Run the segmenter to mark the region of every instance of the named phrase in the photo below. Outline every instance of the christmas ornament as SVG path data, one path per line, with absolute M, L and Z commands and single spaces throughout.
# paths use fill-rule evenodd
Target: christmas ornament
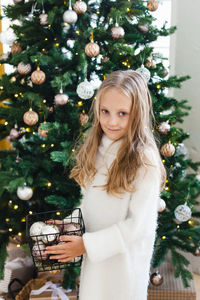
M 20 135 L 20 133 L 16 128 L 12 128 L 9 135 L 10 139 L 10 141 L 13 141 L 17 139 Z
M 157 1 L 155 0 L 149 0 L 147 4 L 147 6 L 150 11 L 156 11 L 157 10 L 159 5 Z
M 168 71 L 165 67 L 161 72 L 162 72 L 164 78 L 165 77 L 168 75 Z
M 200 246 L 198 247 L 196 247 L 195 250 L 194 255 L 196 256 L 200 256 Z
M 11 53 L 14 54 L 22 52 L 22 48 L 19 44 L 15 42 L 15 44 L 14 42 L 12 46 L 11 47 Z
M 109 61 L 110 60 L 109 57 L 105 56 L 104 55 L 101 59 L 101 63 L 103 64 Z
M 93 41 L 93 38 L 90 43 L 88 43 L 85 47 L 85 54 L 90 57 L 95 57 L 99 54 L 100 50 L 100 48 L 98 44 Z
M 170 126 L 169 121 L 165 122 L 163 122 L 158 125 L 158 129 L 157 127 L 159 133 L 164 134 L 166 135 L 170 130 L 171 127 Z
M 54 111 L 53 107 L 47 107 L 48 111 L 51 113 L 55 112 Z
M 27 18 L 27 20 L 32 21 L 33 20 L 35 9 L 36 11 L 37 1 L 36 3 L 32 5 L 31 11 Z
M 183 205 L 181 205 L 177 206 L 174 212 L 176 219 L 180 222 L 184 222 L 188 221 L 191 217 L 192 213 L 190 208 L 185 204 Z
M 166 157 L 170 157 L 174 155 L 175 151 L 175 147 L 170 143 L 167 143 L 163 145 L 162 146 L 160 149 L 161 154 Z
M 42 228 L 41 233 L 42 237 L 42 241 L 46 244 L 48 244 L 56 241 L 58 236 L 59 236 L 59 230 L 57 226 L 55 225 L 47 225 L 43 227 Z
M 69 102 L 69 98 L 67 94 L 64 94 L 62 88 L 60 89 L 60 93 L 56 95 L 55 94 L 54 101 L 55 105 L 60 106 L 62 106 L 68 103 Z
M 46 76 L 44 72 L 40 70 L 40 67 L 38 66 L 36 71 L 34 71 L 31 75 L 31 79 L 33 83 L 39 85 L 43 83 L 46 79 Z
M 17 69 L 18 73 L 22 75 L 26 75 L 31 72 L 31 65 L 29 64 L 25 64 L 22 62 L 20 62 L 17 67 Z
M 151 56 L 147 58 L 147 63 L 146 61 L 145 66 L 149 68 L 149 67 L 156 68 L 156 65 L 153 61 L 153 57 Z
M 80 114 L 80 119 L 79 117 L 80 123 L 82 126 L 88 122 L 89 118 L 89 116 L 84 112 Z
M 113 39 L 120 39 L 124 37 L 125 33 L 124 29 L 121 27 L 116 23 L 114 28 L 113 26 L 111 29 L 111 35 Z
M 142 66 L 139 68 L 135 70 L 140 73 L 144 78 L 146 81 L 147 83 L 150 79 L 151 77 L 151 73 L 150 72 L 147 68 L 146 69 L 142 63 Z
M 47 138 L 47 136 L 48 130 L 46 129 L 41 129 L 41 127 L 40 125 L 38 129 L 38 133 L 41 137 L 46 138 Z
M 43 9 L 42 14 L 39 15 L 40 24 L 43 25 L 43 26 L 48 24 L 48 13 L 47 15 Z
M 164 211 L 166 207 L 166 204 L 164 200 L 160 198 L 159 200 L 158 211 L 160 213 Z
M 43 239 L 42 238 L 41 233 L 42 235 L 42 229 L 45 225 L 46 227 L 46 224 L 44 222 L 40 221 L 33 223 L 30 228 L 29 233 L 31 238 L 36 241 L 39 240 Z
M 17 38 L 12 28 L 8 28 L 7 30 L 2 32 L 0 35 L 0 39 L 2 43 L 3 44 L 12 45 L 13 43 L 16 39 Z
M 21 3 L 22 2 L 23 4 L 24 0 L 13 0 L 14 4 Z
M 185 143 L 179 143 L 177 147 L 176 148 L 176 153 L 178 153 L 178 154 L 186 156 L 188 154 L 188 150 L 184 144 Z
M 166 116 L 171 114 L 174 112 L 170 109 L 168 110 L 167 110 L 160 112 L 160 115 Z
M 8 59 L 9 55 L 9 53 L 4 53 L 1 55 L 1 59 L 4 60 Z
M 150 279 L 151 283 L 155 286 L 160 286 L 163 282 L 163 277 L 159 272 L 159 271 L 154 272 L 156 273 L 151 274 Z
M 39 120 L 38 115 L 38 114 L 30 109 L 30 110 L 25 113 L 23 117 L 24 123 L 25 123 L 30 126 L 31 126 L 35 125 L 38 121 Z
M 140 32 L 145 34 L 146 33 L 150 30 L 149 29 L 147 25 L 139 25 L 139 23 L 137 27 Z
M 63 16 L 64 23 L 65 22 L 69 24 L 73 24 L 77 21 L 78 17 L 76 12 L 73 9 L 72 11 L 71 0 L 69 0 L 69 9 L 66 11 L 65 12 Z
M 34 244 L 32 250 L 32 254 L 36 259 L 41 260 L 47 260 L 48 256 L 49 255 L 45 254 L 45 251 L 46 247 L 42 241 L 38 241 L 38 242 Z
M 65 224 L 64 222 L 63 228 L 63 232 L 61 233 L 66 233 L 68 235 L 76 235 L 80 236 L 81 235 L 80 226 L 78 223 L 72 222 L 71 223 L 67 223 Z
M 17 196 L 22 200 L 29 200 L 33 195 L 33 191 L 30 187 L 26 186 L 22 187 L 18 187 L 17 190 Z
M 196 177 L 197 180 L 200 181 L 200 174 L 197 174 Z
M 87 4 L 83 1 L 81 0 L 79 0 L 75 2 L 73 6 L 74 11 L 78 14 L 82 14 L 86 12 L 87 8 Z
M 78 85 L 77 88 L 76 93 L 77 91 L 78 96 L 82 99 L 89 99 L 94 95 L 94 91 L 92 86 L 91 85 L 86 78 L 85 80 Z

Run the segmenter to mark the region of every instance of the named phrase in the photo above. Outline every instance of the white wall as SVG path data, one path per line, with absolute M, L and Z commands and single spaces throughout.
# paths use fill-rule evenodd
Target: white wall
M 189 151 L 190 157 L 194 160 L 200 160 L 200 83 L 200 19 L 199 15 L 200 9 L 200 0 L 194 0 L 190 1 L 186 0 L 174 0 L 172 3 L 172 16 L 171 25 L 177 25 L 178 28 L 175 34 L 172 35 L 170 45 L 170 62 L 171 68 L 170 75 L 176 75 L 180 76 L 185 75 L 190 75 L 191 79 L 183 83 L 182 88 L 173 90 L 173 96 L 177 99 L 188 99 L 192 109 L 189 116 L 184 118 L 184 122 L 180 127 L 190 134 L 190 138 L 185 141 L 185 144 Z

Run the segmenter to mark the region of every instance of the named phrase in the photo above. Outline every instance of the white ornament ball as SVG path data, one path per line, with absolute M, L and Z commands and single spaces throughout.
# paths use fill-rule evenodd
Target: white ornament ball
M 3 31 L 0 35 L 0 39 L 2 43 L 3 44 L 12 45 L 15 40 L 16 40 L 16 36 L 12 28 L 7 29 L 9 30 Z
M 197 180 L 200 181 L 200 174 L 197 174 L 196 177 Z
M 140 73 L 144 78 L 146 81 L 147 82 L 150 80 L 151 76 L 151 75 L 150 71 L 146 68 L 145 69 L 144 65 L 143 65 L 139 68 L 135 70 Z
M 74 11 L 78 14 L 82 14 L 86 12 L 87 8 L 87 4 L 83 1 L 81 0 L 79 0 L 75 2 L 73 6 Z
M 160 200 L 158 206 L 158 211 L 159 213 L 164 211 L 166 207 L 166 204 L 164 200 L 160 198 Z
M 43 227 L 41 232 L 42 236 L 42 241 L 46 244 L 48 244 L 56 241 L 56 240 L 59 235 L 59 228 L 55 225 L 47 225 Z
M 158 125 L 158 131 L 162 134 L 167 134 L 170 130 L 171 127 L 168 120 L 167 122 L 163 122 Z
M 78 95 L 81 99 L 90 99 L 94 94 L 94 90 L 92 86 L 87 80 L 86 78 L 83 83 L 82 81 L 77 87 L 77 90 L 76 91 Z
M 188 154 L 188 150 L 184 144 L 185 143 L 179 143 L 177 147 L 176 148 L 176 153 L 180 154 L 185 156 L 186 155 Z
M 30 236 L 34 241 L 41 240 L 42 238 L 41 233 L 42 235 L 42 229 L 45 225 L 46 227 L 46 224 L 44 222 L 40 221 L 33 223 L 30 228 L 29 232 Z M 39 237 L 36 237 L 37 236 Z
M 46 247 L 42 241 L 38 241 L 38 242 L 34 244 L 32 250 L 32 254 L 36 259 L 41 260 L 46 260 L 48 257 L 47 253 L 46 255 L 45 252 Z
M 16 129 L 14 128 L 12 128 L 9 135 L 11 141 L 15 140 L 20 136 L 20 132 Z
M 111 30 L 111 35 L 113 39 L 120 39 L 124 37 L 125 33 L 124 29 L 123 28 L 119 26 L 114 26 L 116 27 L 112 27 Z
M 17 69 L 18 73 L 22 75 L 26 75 L 31 72 L 31 65 L 29 64 L 25 64 L 22 62 L 20 62 L 17 67 Z
M 27 186 L 23 187 L 18 187 L 17 192 L 17 196 L 22 200 L 27 200 L 31 199 L 32 195 L 33 197 L 33 192 L 32 188 L 31 188 Z
M 68 103 L 69 99 L 68 95 L 66 94 L 60 93 L 56 95 L 55 95 L 54 99 L 55 105 L 60 106 L 62 106 Z
M 43 25 L 47 25 L 48 23 L 48 14 L 44 13 L 43 13 L 39 15 L 40 24 Z
M 65 22 L 69 24 L 73 24 L 77 21 L 78 17 L 76 13 L 76 12 L 71 9 L 70 9 L 66 11 L 65 12 L 63 16 L 64 23 Z
M 188 221 L 191 217 L 192 213 L 190 208 L 185 204 L 183 205 L 181 205 L 177 206 L 174 212 L 176 219 L 180 222 L 184 222 Z

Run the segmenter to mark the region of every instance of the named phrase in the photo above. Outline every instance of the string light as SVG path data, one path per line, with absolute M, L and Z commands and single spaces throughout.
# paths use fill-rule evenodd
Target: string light
M 0 86 L 0 89 L 3 90 L 3 86 Z
M 50 28 L 51 26 L 49 23 L 48 27 Z
M 29 128 L 24 129 L 27 131 L 25 132 L 31 132 L 31 129 Z
M 79 107 L 83 105 L 82 101 L 79 101 L 78 104 Z
M 14 205 L 14 210 L 17 210 L 19 206 L 18 205 Z
M 180 225 L 175 226 L 178 228 L 176 229 L 180 229 Z
M 22 233 L 20 232 L 18 232 L 18 236 L 22 236 Z
M 12 204 L 12 200 L 9 200 L 9 204 Z
M 56 212 L 56 215 L 60 215 L 61 213 L 60 212 Z
M 44 144 L 42 144 L 41 147 L 44 148 L 47 146 Z
M 56 43 L 55 46 L 58 47 L 59 47 L 59 43 Z
M 48 38 L 45 38 L 45 41 L 48 41 Z
M 78 55 L 77 51 L 75 54 L 76 55 Z
M 161 85 L 159 84 L 158 83 L 156 87 L 158 88 L 156 89 L 161 89 Z
M 4 125 L 8 125 L 8 123 L 9 122 L 5 121 Z
M 11 228 L 9 228 L 9 232 L 12 232 L 14 230 Z
M 29 211 L 29 214 L 32 215 L 34 213 L 31 211 Z
M 54 147 L 54 144 L 51 144 L 51 147 Z
M 37 60 L 39 59 L 35 59 L 35 62 L 39 61 Z
M 166 238 L 166 236 L 162 236 L 162 240 L 165 240 Z
M 17 93 L 13 96 L 16 98 L 19 96 Z
M 193 239 L 190 235 L 188 238 L 192 240 Z
M 130 8 L 127 8 L 127 12 L 130 12 Z
M 21 222 L 26 222 L 26 221 L 25 217 L 21 219 Z
M 170 180 L 166 179 L 166 183 L 170 182 L 168 181 Z
M 49 181 L 46 185 L 49 187 L 52 185 L 51 181 L 50 183 Z
M 165 160 L 162 160 L 163 165 L 165 162 Z
M 44 98 L 43 103 L 46 103 L 46 99 L 45 100 Z
M 11 220 L 8 218 L 6 218 L 5 221 L 8 222 Z
M 194 221 L 193 220 L 189 220 L 188 223 L 190 226 L 194 226 Z
M 80 30 L 76 30 L 76 32 L 79 36 L 80 33 Z
M 18 247 L 18 248 L 22 246 L 19 244 L 18 243 L 16 247 Z
M 169 188 L 169 187 L 166 186 L 165 189 L 167 191 L 171 190 Z

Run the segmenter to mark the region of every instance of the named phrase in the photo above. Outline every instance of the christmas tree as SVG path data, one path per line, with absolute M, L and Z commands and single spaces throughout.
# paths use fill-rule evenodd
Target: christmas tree
M 178 125 L 188 113 L 190 107 L 185 99 L 181 101 L 167 96 L 167 88 L 181 88 L 181 83 L 190 77 L 168 76 L 168 72 L 163 63 L 165 58 L 155 53 L 151 43 L 161 36 L 167 36 L 175 32 L 175 27 L 168 28 L 165 22 L 161 30 L 153 25 L 154 18 L 153 12 L 158 9 L 158 1 L 151 0 L 147 3 L 141 0 L 129 1 L 120 0 L 84 1 L 42 0 L 32 1 L 14 0 L 13 4 L 4 8 L 5 15 L 12 21 L 9 31 L 1 33 L 1 41 L 11 45 L 10 53 L 2 55 L 0 63 L 13 65 L 16 69 L 10 74 L 4 74 L 0 80 L 0 101 L 4 102 L 0 110 L 0 139 L 8 138 L 12 145 L 12 150 L 0 150 L 0 203 L 1 227 L 0 270 L 3 270 L 9 236 L 20 237 L 19 244 L 25 243 L 25 215 L 56 209 L 74 208 L 78 206 L 81 200 L 80 187 L 68 177 L 73 164 L 73 153 L 78 136 L 84 137 L 85 133 L 90 127 L 92 119 L 88 117 L 90 107 L 99 83 L 110 73 L 115 70 L 135 69 L 141 72 L 147 81 L 151 93 L 155 118 L 154 131 L 156 136 L 160 141 L 160 150 L 167 172 L 166 188 L 161 193 L 159 220 L 153 263 L 154 268 L 159 266 L 164 260 L 169 250 L 176 270 L 175 276 L 181 276 L 186 287 L 191 276 L 186 267 L 189 263 L 179 251 L 181 250 L 199 255 L 200 249 L 199 233 L 200 229 L 198 220 L 200 213 L 196 210 L 197 198 L 200 193 L 200 180 L 197 174 L 199 164 L 189 159 L 183 141 L 189 137 Z M 68 267 L 65 274 L 67 287 L 74 287 L 74 279 L 80 270 L 76 268 Z

